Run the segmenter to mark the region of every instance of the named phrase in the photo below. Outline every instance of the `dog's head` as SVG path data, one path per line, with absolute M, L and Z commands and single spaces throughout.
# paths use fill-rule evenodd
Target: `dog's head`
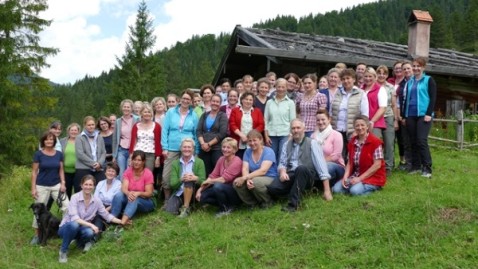
M 42 203 L 32 203 L 30 207 L 32 210 L 35 216 L 39 216 L 45 212 L 47 211 L 46 205 Z

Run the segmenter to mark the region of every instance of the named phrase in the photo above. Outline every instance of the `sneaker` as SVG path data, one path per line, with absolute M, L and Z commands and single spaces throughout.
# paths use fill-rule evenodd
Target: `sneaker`
M 216 212 L 215 218 L 221 218 L 221 217 L 230 215 L 232 212 L 232 210 L 230 209 L 226 209 L 228 210 L 218 212 L 217 214 Z
M 67 263 L 67 254 L 66 252 L 62 252 L 60 249 L 59 256 L 59 263 Z
M 32 239 L 30 243 L 32 245 L 37 245 L 41 242 L 39 242 L 39 238 L 36 234 Z
M 283 206 L 281 210 L 281 211 L 291 213 L 293 213 L 297 211 L 297 207 L 293 206 L 289 204 L 287 206 Z
M 432 175 L 430 172 L 424 171 L 423 171 L 421 175 L 421 176 L 429 179 L 433 176 Z
M 83 250 L 84 253 L 88 252 L 91 248 L 93 245 L 93 243 L 91 242 L 87 242 L 84 247 Z
M 413 168 L 411 168 L 407 170 L 408 174 L 412 175 L 414 174 L 418 174 L 422 172 L 421 169 Z
M 189 207 L 185 208 L 187 207 L 183 207 L 180 209 L 180 213 L 178 217 L 181 218 L 187 218 L 190 214 L 190 209 Z

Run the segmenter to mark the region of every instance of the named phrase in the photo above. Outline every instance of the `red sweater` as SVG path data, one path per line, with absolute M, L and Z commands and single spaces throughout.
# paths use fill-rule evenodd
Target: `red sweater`
M 162 156 L 161 137 L 161 127 L 158 123 L 154 122 L 155 126 L 153 131 L 154 133 L 154 141 L 155 147 L 154 145 L 155 151 L 155 157 L 160 157 Z M 132 129 L 130 145 L 129 149 L 129 153 L 132 154 L 137 140 L 138 126 L 136 126 L 142 122 L 137 122 L 139 123 L 134 124 Z
M 359 158 L 359 175 L 361 175 L 372 166 L 374 162 L 374 157 L 373 159 L 374 152 L 379 146 L 383 144 L 382 140 L 379 139 L 370 132 L 362 148 Z M 378 186 L 384 186 L 386 182 L 386 174 L 385 163 L 382 158 L 380 168 L 370 177 L 363 180 L 362 179 L 362 183 L 367 184 Z M 358 136 L 354 136 L 348 143 L 349 161 L 351 168 L 352 174 L 355 170 L 354 163 L 355 146 L 355 142 Z
M 242 115 L 243 115 L 242 111 L 240 107 L 235 107 L 231 112 L 231 114 L 229 120 L 229 124 L 230 136 L 235 139 L 240 143 L 240 138 L 239 136 L 235 134 L 235 132 L 238 128 L 240 131 L 241 127 Z M 253 129 L 254 129 L 262 133 L 264 131 L 264 127 L 265 125 L 263 115 L 261 111 L 256 108 L 252 110 L 251 115 L 253 123 Z

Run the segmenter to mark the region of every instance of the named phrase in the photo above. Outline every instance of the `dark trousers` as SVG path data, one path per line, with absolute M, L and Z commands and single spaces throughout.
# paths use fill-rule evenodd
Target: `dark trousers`
M 220 211 L 225 211 L 232 208 L 236 207 L 240 205 L 241 201 L 237 193 L 231 184 L 218 183 L 214 183 L 212 186 L 202 191 L 200 201 L 200 203 L 205 204 L 210 204 L 219 207 Z
M 413 149 L 411 152 L 412 169 L 421 169 L 431 173 L 432 161 L 428 143 L 428 135 L 430 131 L 432 125 L 432 121 L 426 122 L 424 121 L 424 117 L 407 117 L 406 121 L 406 125 L 410 141 L 411 149 Z
M 77 169 L 75 173 L 74 183 L 73 184 L 74 188 L 74 192 L 76 193 L 80 191 L 81 191 L 81 181 L 83 177 L 87 175 L 92 175 L 96 180 L 96 182 L 95 187 L 97 183 L 102 180 L 106 178 L 105 177 L 104 171 L 92 171 L 88 169 Z
M 76 173 L 66 173 L 65 171 L 65 181 L 66 193 L 69 199 L 71 198 L 72 193 L 74 184 L 75 174 Z
M 399 157 L 404 157 L 407 164 L 411 164 L 411 150 L 409 138 L 408 133 L 406 126 L 405 124 L 405 126 L 400 123 L 399 124 L 399 128 L 396 132 L 396 136 L 399 153 Z
M 214 170 L 215 165 L 219 159 L 222 155 L 222 154 L 221 150 L 210 150 L 209 152 L 205 152 L 202 150 L 200 150 L 198 157 L 204 161 L 206 173 L 206 177 L 208 177 L 210 173 Z
M 302 165 L 297 167 L 294 171 L 287 172 L 290 179 L 286 181 L 274 180 L 267 188 L 271 195 L 276 197 L 280 196 L 289 195 L 289 205 L 295 207 L 299 206 L 302 195 L 307 189 L 311 189 L 314 185 L 316 178 L 318 181 L 318 176 L 315 169 L 310 169 Z
M 343 142 L 342 156 L 346 165 L 348 158 L 348 146 L 347 148 L 348 143 L 347 132 L 340 132 L 342 136 Z

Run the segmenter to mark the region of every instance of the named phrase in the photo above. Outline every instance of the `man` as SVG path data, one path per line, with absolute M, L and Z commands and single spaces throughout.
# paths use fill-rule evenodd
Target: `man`
M 280 180 L 275 180 L 267 187 L 270 194 L 274 196 L 289 195 L 289 201 L 287 205 L 282 208 L 282 211 L 289 212 L 295 212 L 299 207 L 301 196 L 305 190 L 310 189 L 314 186 L 315 180 L 320 177 L 321 180 L 329 180 L 331 177 L 327 169 L 327 165 L 321 148 L 315 141 L 310 138 L 305 136 L 305 123 L 300 119 L 294 119 L 290 124 L 292 139 L 288 141 L 283 145 L 278 168 Z

